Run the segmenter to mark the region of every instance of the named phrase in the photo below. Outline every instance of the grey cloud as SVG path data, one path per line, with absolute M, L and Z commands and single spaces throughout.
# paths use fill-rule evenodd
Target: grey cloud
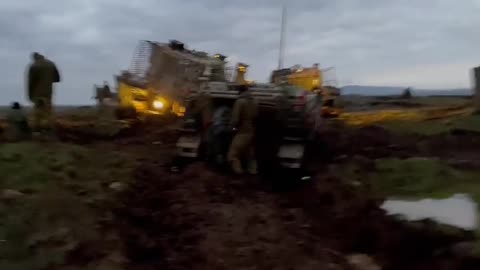
M 265 80 L 277 62 L 282 0 L 248 0 L 231 2 L 222 0 L 186 1 L 133 0 L 129 1 L 100 0 L 66 1 L 54 0 L 42 3 L 32 0 L 0 1 L 0 59 L 9 64 L 1 70 L 4 79 L 1 84 L 0 103 L 7 103 L 14 99 L 23 99 L 24 73 L 31 52 L 37 50 L 52 58 L 60 67 L 64 80 L 57 88 L 57 102 L 73 104 L 90 102 L 93 83 L 100 83 L 106 79 L 112 82 L 114 74 L 128 67 L 138 41 L 143 39 L 162 41 L 173 39 L 183 40 L 190 48 L 205 50 L 211 53 L 220 52 L 251 65 L 249 76 L 258 80 Z M 299 0 L 287 1 L 288 11 L 286 65 L 298 64 L 309 65 L 318 61 L 323 67 L 335 66 L 340 82 L 363 83 L 375 83 L 382 80 L 370 79 L 400 70 L 406 77 L 397 81 L 394 75 L 390 84 L 407 81 L 409 68 L 418 73 L 418 66 L 442 66 L 438 70 L 469 69 L 468 64 L 473 63 L 480 38 L 477 34 L 476 26 L 480 21 L 478 14 L 480 6 L 475 0 L 465 0 L 460 3 L 447 0 L 417 1 L 354 0 Z M 433 79 L 419 78 L 419 82 L 435 87 L 442 87 Z M 452 78 L 451 83 L 462 82 L 463 78 Z

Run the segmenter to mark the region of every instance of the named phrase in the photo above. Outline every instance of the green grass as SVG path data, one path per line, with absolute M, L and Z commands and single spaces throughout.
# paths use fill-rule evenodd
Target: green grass
M 376 169 L 372 171 L 367 171 L 353 162 L 334 169 L 333 173 L 345 180 L 352 182 L 355 181 L 363 182 L 367 179 L 373 195 L 383 198 L 393 198 L 410 200 L 414 200 L 427 198 L 440 199 L 448 198 L 457 193 L 465 193 L 470 195 L 479 206 L 480 202 L 480 167 L 478 171 L 469 171 L 454 169 L 447 164 L 440 160 L 419 158 L 401 159 L 390 158 L 392 159 L 380 159 L 375 161 L 375 165 Z M 480 256 L 480 228 L 476 230 L 477 238 L 476 250 L 472 251 Z M 447 233 L 450 227 L 446 226 L 441 228 Z
M 75 158 L 72 154 L 82 156 L 86 154 L 84 150 L 80 147 L 65 147 L 62 145 L 51 145 L 48 151 L 44 146 L 31 143 L 22 143 L 20 144 L 8 144 L 0 146 L 0 172 L 3 176 L 0 185 L 0 189 L 14 189 L 38 191 L 46 187 L 51 183 L 62 177 L 61 173 L 75 169 L 72 166 Z
M 97 243 L 90 246 L 102 245 L 102 237 L 96 226 L 99 217 L 102 213 L 101 203 L 108 203 L 112 193 L 107 186 L 112 182 L 125 182 L 130 180 L 131 170 L 128 166 L 128 157 L 120 153 L 99 146 L 92 150 L 81 146 L 58 143 L 45 144 L 25 143 L 0 145 L 0 190 L 12 189 L 24 192 L 24 196 L 13 201 L 0 200 L 0 269 L 55 269 L 64 263 L 67 254 L 82 243 Z
M 95 218 L 85 204 L 70 195 L 66 195 L 61 191 L 51 194 L 22 199 L 22 201 L 7 205 L 2 204 L 0 208 L 0 216 L 2 220 L 0 224 L 0 238 L 2 242 L 0 246 L 0 269 L 51 269 L 64 263 L 68 252 L 73 250 L 80 242 L 100 240 L 101 236 L 95 229 Z
M 448 197 L 456 193 L 469 193 L 476 201 L 480 203 L 480 182 L 477 181 L 480 179 L 480 171 L 466 171 L 454 169 L 443 162 L 439 160 L 416 158 L 404 159 L 406 160 L 394 159 L 382 159 L 376 161 L 377 170 L 370 177 L 375 191 L 386 196 L 395 196 L 415 198 L 422 198 L 426 197 L 433 198 L 443 198 Z
M 376 161 L 376 170 L 368 175 L 374 193 L 383 197 L 391 197 L 407 199 L 419 199 L 428 198 L 441 199 L 450 197 L 455 194 L 460 193 L 469 194 L 479 206 L 480 204 L 480 167 L 478 171 L 469 171 L 454 169 L 442 161 L 434 159 L 412 158 L 408 159 L 381 159 Z M 351 177 L 357 166 L 350 164 L 345 171 L 345 177 Z M 477 240 L 477 246 L 474 252 L 480 256 L 480 240 Z M 480 239 L 480 227 L 476 231 L 477 239 Z
M 392 121 L 383 123 L 380 125 L 386 128 L 386 129 L 396 133 L 411 133 L 423 135 L 433 135 L 448 132 L 453 129 L 463 129 L 473 131 L 480 132 L 480 115 L 473 115 L 469 116 L 464 116 L 455 118 L 439 120 L 431 120 L 418 122 L 412 121 Z
M 47 144 L 25 143 L 10 144 L 0 145 L 0 175 L 2 175 L 0 182 L 0 189 L 13 189 L 31 191 L 40 191 L 46 188 L 50 188 L 50 184 L 70 187 L 79 186 L 96 190 L 100 189 L 102 183 L 118 181 L 123 181 L 129 176 L 124 172 L 129 170 L 128 166 L 123 166 L 129 163 L 124 160 L 128 157 L 124 154 L 101 148 L 93 149 L 75 145 L 58 143 Z

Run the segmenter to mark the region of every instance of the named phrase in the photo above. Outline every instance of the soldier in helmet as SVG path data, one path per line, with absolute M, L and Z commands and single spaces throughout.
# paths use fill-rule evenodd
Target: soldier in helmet
M 230 147 L 228 154 L 228 159 L 232 167 L 232 170 L 237 174 L 242 174 L 244 171 L 242 167 L 242 159 L 244 156 L 247 160 L 249 174 L 257 174 L 257 165 L 255 156 L 254 133 L 255 135 L 258 105 L 251 95 L 246 85 L 241 85 L 239 89 L 240 96 L 236 101 L 234 105 L 232 114 L 231 125 L 236 132 Z
M 53 83 L 60 82 L 60 76 L 57 68 L 55 64 L 40 54 L 35 52 L 32 56 L 33 63 L 28 67 L 27 86 L 27 92 L 29 100 L 34 104 L 34 128 L 39 131 L 49 129 L 51 128 L 51 115 L 52 105 Z

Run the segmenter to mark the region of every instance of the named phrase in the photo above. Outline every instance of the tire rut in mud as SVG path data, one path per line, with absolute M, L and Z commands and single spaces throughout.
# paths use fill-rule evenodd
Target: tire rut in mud
M 361 253 L 374 257 L 386 269 L 473 269 L 447 251 L 455 243 L 472 239 L 472 235 L 464 233 L 449 235 L 442 234 L 442 230 L 427 222 L 412 224 L 397 221 L 387 216 L 377 205 L 382 201 L 372 198 L 369 193 L 368 183 L 362 183 L 362 187 L 355 187 L 338 179 L 325 175 L 318 175 L 312 183 L 298 187 L 290 192 L 276 193 L 267 190 L 258 179 L 249 177 L 231 177 L 214 173 L 202 164 L 194 164 L 178 175 L 168 173 L 166 169 L 147 165 L 136 170 L 136 182 L 118 198 L 122 202 L 115 212 L 120 235 L 124 240 L 130 262 L 129 269 L 245 269 L 252 267 L 259 269 L 320 269 L 328 265 L 332 269 L 351 269 L 346 260 L 347 255 Z

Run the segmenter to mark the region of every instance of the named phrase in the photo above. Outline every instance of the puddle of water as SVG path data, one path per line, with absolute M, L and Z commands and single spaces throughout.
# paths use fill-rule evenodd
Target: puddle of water
M 415 201 L 396 200 L 392 199 L 384 202 L 382 209 L 386 210 L 388 214 L 395 215 L 401 215 L 410 221 L 416 221 L 429 218 L 436 221 L 436 222 L 453 226 L 468 230 L 476 230 L 478 226 L 477 205 L 469 195 L 465 194 L 456 194 L 448 199 L 426 199 Z

